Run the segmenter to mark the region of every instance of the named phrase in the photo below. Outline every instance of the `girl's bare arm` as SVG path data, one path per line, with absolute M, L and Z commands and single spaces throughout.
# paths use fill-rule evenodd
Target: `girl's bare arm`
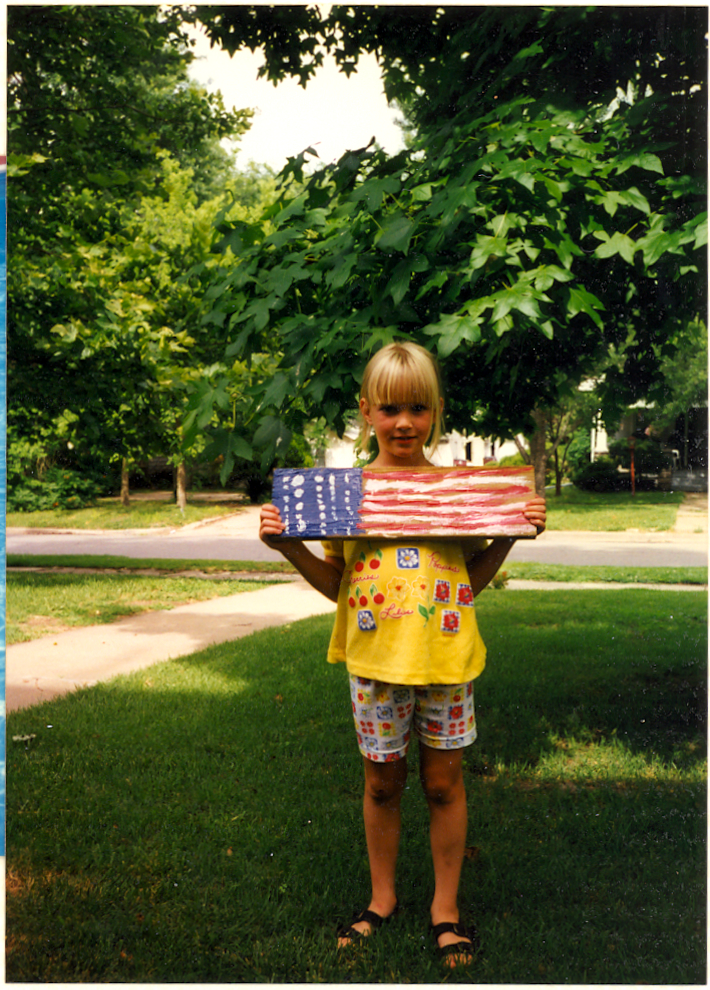
M 284 527 L 278 508 L 270 503 L 261 508 L 259 536 L 261 540 L 280 553 L 293 564 L 310 585 L 332 601 L 337 602 L 341 578 L 344 568 L 344 562 L 342 558 L 327 557 L 323 559 L 318 557 L 310 551 L 303 541 L 291 539 L 272 539 L 283 532 Z
M 500 568 L 515 542 L 515 538 L 495 538 L 485 550 L 473 556 L 467 560 L 467 568 L 474 597 L 478 595 L 490 582 Z M 523 512 L 527 519 L 536 526 L 538 534 L 544 531 L 546 524 L 546 504 L 544 498 L 538 496 L 527 503 Z

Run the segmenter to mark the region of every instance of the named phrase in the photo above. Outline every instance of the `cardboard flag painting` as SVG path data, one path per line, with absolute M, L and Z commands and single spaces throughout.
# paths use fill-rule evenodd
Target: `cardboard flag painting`
M 272 501 L 278 507 L 285 525 L 283 537 L 311 540 L 338 538 L 381 538 L 394 539 L 414 537 L 461 538 L 466 536 L 534 538 L 537 530 L 523 515 L 524 506 L 535 496 L 533 467 L 432 468 L 413 470 L 353 468 L 275 469 Z

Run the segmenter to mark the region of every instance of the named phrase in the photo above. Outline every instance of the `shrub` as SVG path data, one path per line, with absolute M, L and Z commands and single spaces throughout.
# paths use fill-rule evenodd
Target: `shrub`
M 526 462 L 520 453 L 506 456 L 497 461 L 497 466 L 504 467 L 512 467 L 525 466 Z
M 585 491 L 600 492 L 615 492 L 629 490 L 630 486 L 630 480 L 627 476 L 620 474 L 616 463 L 609 458 L 604 457 L 592 462 L 585 464 L 573 471 L 571 480 L 576 487 Z
M 39 477 L 16 474 L 8 480 L 7 505 L 8 511 L 23 512 L 31 512 L 55 509 L 78 509 L 94 504 L 101 493 L 103 487 L 99 481 L 81 474 L 74 470 L 54 466 L 49 468 Z
M 644 475 L 658 475 L 665 469 L 669 469 L 672 464 L 670 455 L 663 452 L 660 443 L 649 438 L 635 439 L 634 458 L 635 472 L 637 476 Z M 627 439 L 616 439 L 609 444 L 609 455 L 622 467 L 629 470 L 631 462 L 631 454 Z

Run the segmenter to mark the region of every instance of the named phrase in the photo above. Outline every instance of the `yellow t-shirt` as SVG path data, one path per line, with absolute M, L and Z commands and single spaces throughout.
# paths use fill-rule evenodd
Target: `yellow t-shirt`
M 464 683 L 477 677 L 484 668 L 486 649 L 477 627 L 473 597 L 464 556 L 485 549 L 487 540 L 476 538 L 461 540 L 399 541 L 375 540 L 340 540 L 322 541 L 326 556 L 343 557 L 345 565 L 339 593 L 337 613 L 327 658 L 330 663 L 345 661 L 350 674 L 390 683 L 416 685 Z

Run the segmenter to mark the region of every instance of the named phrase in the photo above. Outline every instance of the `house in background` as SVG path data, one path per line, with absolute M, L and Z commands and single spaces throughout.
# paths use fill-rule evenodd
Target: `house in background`
M 456 430 L 442 437 L 431 457 L 433 463 L 442 467 L 455 466 L 481 466 L 492 461 L 517 454 L 518 450 L 513 440 L 503 442 L 463 435 Z M 329 433 L 325 449 L 319 452 L 316 462 L 318 466 L 341 468 L 353 467 L 357 459 L 355 447 L 359 431 L 357 425 L 353 424 L 346 431 L 343 438 L 339 438 L 333 431 Z
M 670 461 L 668 487 L 675 491 L 708 492 L 708 407 L 690 407 L 676 419 L 675 424 L 658 435 L 651 431 L 650 437 L 657 440 L 663 453 Z M 652 420 L 651 410 L 640 403 L 630 409 L 622 419 L 614 439 L 642 438 L 649 435 L 648 426 Z

